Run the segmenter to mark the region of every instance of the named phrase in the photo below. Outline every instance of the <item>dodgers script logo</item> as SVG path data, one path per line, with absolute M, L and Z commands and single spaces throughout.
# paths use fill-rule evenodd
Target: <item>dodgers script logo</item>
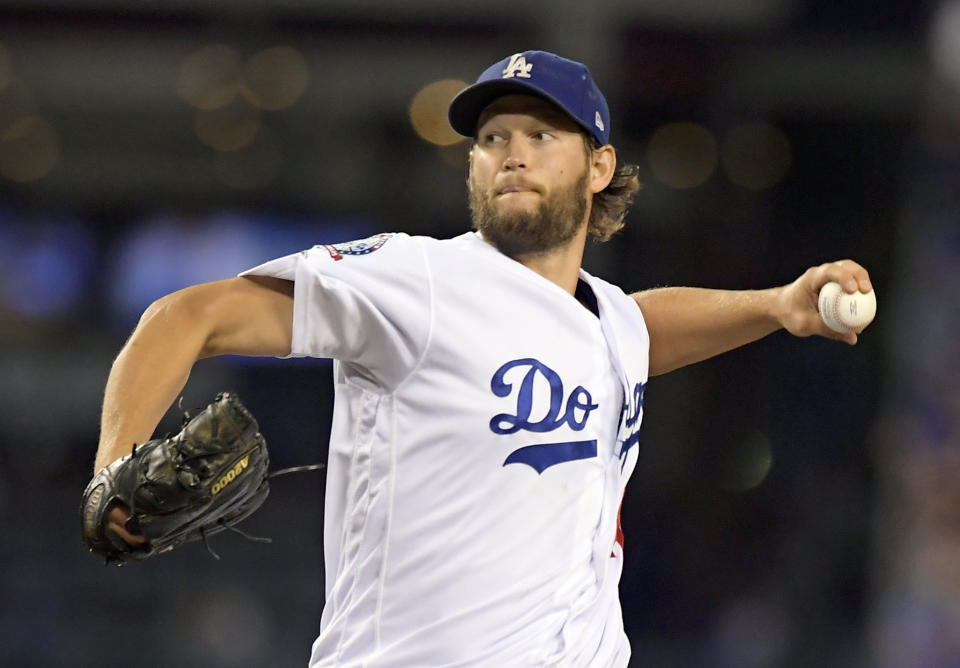
M 524 78 L 531 78 L 531 72 L 533 64 L 527 64 L 525 58 L 522 54 L 518 53 L 512 55 L 507 66 L 503 71 L 503 78 L 511 78 L 515 77 Z
M 496 434 L 507 435 L 522 431 L 537 433 L 551 432 L 565 426 L 576 432 L 583 430 L 592 411 L 598 407 L 587 388 L 578 385 L 567 395 L 560 374 L 534 358 L 522 358 L 507 362 L 494 373 L 491 382 L 491 389 L 497 397 L 516 397 L 515 412 L 497 414 L 490 420 L 489 427 Z M 504 462 L 504 466 L 513 463 L 527 464 L 539 473 L 556 464 L 597 456 L 597 439 L 584 440 L 534 444 L 522 447 L 512 452 Z M 533 415 L 534 384 L 549 386 L 549 406 L 544 414 Z M 507 381 L 508 375 L 518 383 Z
M 646 383 L 638 383 L 634 385 L 632 396 L 627 398 L 622 409 L 622 416 L 625 421 L 624 426 L 631 430 L 631 434 L 625 438 L 621 445 L 620 451 L 618 455 L 621 461 L 621 472 L 625 465 L 627 456 L 630 449 L 638 444 L 639 440 L 639 421 L 643 405 L 643 400 Z

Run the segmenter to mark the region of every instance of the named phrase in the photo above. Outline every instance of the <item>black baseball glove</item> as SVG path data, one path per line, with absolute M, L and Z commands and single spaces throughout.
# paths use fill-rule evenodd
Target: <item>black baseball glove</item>
M 269 460 L 265 440 L 259 432 L 257 421 L 233 393 L 220 393 L 207 408 L 189 420 L 178 434 L 165 438 L 152 440 L 134 448 L 133 452 L 97 472 L 84 491 L 80 510 L 83 540 L 92 552 L 105 556 L 107 563 L 119 563 L 145 559 L 173 549 L 186 542 L 199 540 L 229 528 L 246 518 L 262 504 L 269 492 L 268 476 Z M 114 506 L 123 503 L 131 513 L 125 527 L 129 532 L 142 534 L 148 541 L 140 546 L 131 546 L 108 528 L 108 514 Z

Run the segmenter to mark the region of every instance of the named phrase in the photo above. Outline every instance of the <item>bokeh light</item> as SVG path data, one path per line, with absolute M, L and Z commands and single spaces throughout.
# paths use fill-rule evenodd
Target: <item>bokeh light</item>
M 956 39 L 960 31 L 960 3 L 954 2 L 943 2 L 936 10 L 936 19 L 932 24 L 930 39 L 930 57 L 936 67 L 937 72 L 955 93 L 960 87 L 960 40 Z
M 727 453 L 727 457 L 720 468 L 720 487 L 726 491 L 733 492 L 743 492 L 753 489 L 762 483 L 772 469 L 773 461 L 773 452 L 768 438 L 762 433 L 758 431 L 754 431 Z
M 227 278 L 261 261 L 256 231 L 249 221 L 225 216 L 203 220 L 193 220 L 169 216 L 159 216 L 132 228 L 129 234 L 119 240 L 117 255 L 108 263 L 111 270 L 108 282 L 111 305 L 120 316 L 125 327 L 132 323 L 153 300 L 189 285 Z
M 194 124 L 195 133 L 203 143 L 219 151 L 234 151 L 248 146 L 254 139 L 260 130 L 260 112 L 242 97 L 236 97 L 232 102 L 220 108 L 205 110 L 198 110 Z
M 38 116 L 25 116 L 13 122 L 0 133 L 0 173 L 11 180 L 19 182 L 29 182 L 38 180 L 49 174 L 60 159 L 60 144 L 58 135 L 54 127 L 46 120 Z
M 332 243 L 365 237 L 381 229 L 380 224 L 363 218 L 291 220 L 277 217 L 253 217 L 245 214 L 219 213 L 206 217 L 182 217 L 174 215 L 160 215 L 132 224 L 127 234 L 117 238 L 114 252 L 105 262 L 107 298 L 115 324 L 125 331 L 134 324 L 148 305 L 157 298 L 190 285 L 226 278 L 273 258 L 297 252 L 319 243 Z
M 792 153 L 789 139 L 776 127 L 761 122 L 734 127 L 724 138 L 721 149 L 721 158 L 723 169 L 732 182 L 747 189 L 757 191 L 769 188 L 780 182 L 788 170 L 792 161 Z
M 19 219 L 4 215 L 0 227 L 0 263 L 4 268 L 0 283 L 0 311 L 6 311 L 31 320 L 41 320 L 62 316 L 77 305 L 87 292 L 95 261 L 95 248 L 88 229 L 77 219 Z
M 264 603 L 239 582 L 222 595 L 209 598 L 190 608 L 191 612 L 184 620 L 184 633 L 189 633 L 198 628 L 201 640 L 196 647 L 186 651 L 183 659 L 192 659 L 199 655 L 209 664 L 241 665 L 252 657 L 268 657 L 270 653 L 271 638 L 275 636 L 274 621 Z
M 0 133 L 20 118 L 33 114 L 35 109 L 33 96 L 28 88 L 18 79 L 11 79 L 0 90 Z
M 272 111 L 282 110 L 290 107 L 303 95 L 308 83 L 308 67 L 305 58 L 297 49 L 287 46 L 277 46 L 260 51 L 251 58 L 244 69 L 245 90 L 251 102 L 262 109 Z
M 185 59 L 181 67 L 178 83 L 178 92 L 181 98 L 196 108 L 203 110 L 211 110 L 218 109 L 232 102 L 240 90 L 242 83 L 242 60 L 240 55 L 235 49 L 223 44 L 216 44 L 198 50 Z
M 712 175 L 716 169 L 718 161 L 717 143 L 710 131 L 702 125 L 690 122 L 672 122 L 664 125 L 657 129 L 650 140 L 647 151 L 648 161 L 654 176 L 667 186 L 677 189 L 690 189 L 704 184 Z
M 440 80 L 427 85 L 416 94 L 411 102 L 409 112 L 410 120 L 414 129 L 419 136 L 428 142 L 441 146 L 449 146 L 465 140 L 450 127 L 447 115 L 449 105 L 454 96 L 468 85 L 464 82 L 459 80 Z

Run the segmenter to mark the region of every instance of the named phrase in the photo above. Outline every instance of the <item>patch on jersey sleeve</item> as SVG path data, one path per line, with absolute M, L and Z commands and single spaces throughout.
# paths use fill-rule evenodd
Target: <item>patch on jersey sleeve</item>
M 351 255 L 357 256 L 370 254 L 382 247 L 396 233 L 381 233 L 364 239 L 336 244 L 324 245 L 321 247 L 326 249 L 334 261 L 342 260 L 344 256 Z

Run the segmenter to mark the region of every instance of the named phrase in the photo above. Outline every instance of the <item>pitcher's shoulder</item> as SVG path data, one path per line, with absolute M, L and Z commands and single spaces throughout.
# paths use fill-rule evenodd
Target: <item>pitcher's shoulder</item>
M 475 261 L 481 264 L 490 263 L 497 265 L 506 261 L 513 262 L 488 243 L 476 232 L 467 232 L 454 237 L 442 239 L 426 236 L 411 237 L 412 241 L 419 243 L 429 257 L 455 262 L 470 263 Z

